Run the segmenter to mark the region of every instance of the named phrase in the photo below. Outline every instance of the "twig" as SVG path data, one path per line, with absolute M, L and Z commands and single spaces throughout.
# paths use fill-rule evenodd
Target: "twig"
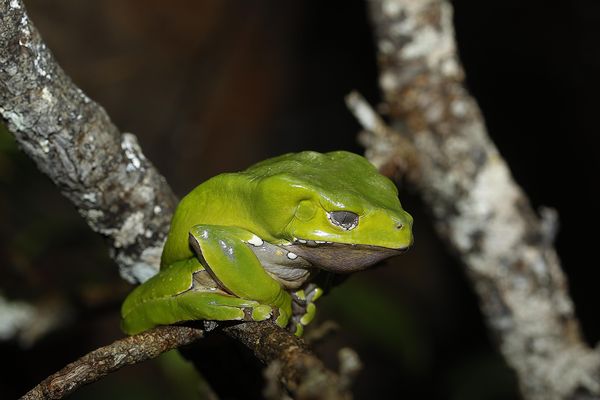
M 365 155 L 375 166 L 388 176 L 402 176 L 414 181 L 418 179 L 419 165 L 418 157 L 419 153 L 411 141 L 397 130 L 389 126 L 358 92 L 353 91 L 345 97 L 347 106 L 364 128 L 364 131 L 359 134 L 359 141 L 366 148 Z
M 125 366 L 143 362 L 156 357 L 165 352 L 191 343 L 203 337 L 205 332 L 201 329 L 184 326 L 162 326 L 116 341 L 109 345 L 94 350 L 51 375 L 22 397 L 23 400 L 60 399 L 73 392 L 82 386 L 96 381 L 109 374 Z M 272 323 L 243 323 L 222 329 L 227 335 L 238 340 L 248 347 L 265 364 L 276 363 L 279 367 L 275 376 L 277 382 L 282 382 L 287 390 L 297 399 L 350 399 L 351 395 L 347 391 L 350 382 L 347 378 L 343 385 L 337 375 L 326 369 L 322 362 L 312 354 L 300 340 Z
M 597 351 L 589 348 L 583 340 L 557 254 L 549 241 L 556 224 L 541 221 L 532 209 L 526 196 L 514 181 L 505 162 L 488 136 L 481 113 L 475 101 L 463 87 L 464 74 L 456 53 L 450 2 L 443 0 L 370 0 L 369 4 L 379 52 L 380 83 L 393 127 L 401 125 L 403 133 L 419 152 L 419 178 L 415 183 L 433 214 L 438 231 L 460 257 L 477 292 L 489 326 L 497 338 L 504 357 L 517 373 L 522 393 L 526 399 L 561 399 L 598 398 L 600 394 L 600 357 Z M 373 157 L 387 157 L 373 144 L 369 149 Z
M 111 344 L 97 349 L 87 354 L 76 361 L 69 364 L 59 371 L 51 375 L 22 397 L 23 400 L 59 399 L 73 392 L 81 386 L 94 382 L 107 375 L 125 366 L 142 362 L 156 357 L 165 352 L 191 343 L 203 337 L 204 330 L 182 326 L 168 326 L 155 328 L 136 335 L 127 337 L 116 341 Z
M 240 341 L 253 351 L 257 358 L 267 365 L 276 361 L 280 367 L 280 378 L 286 387 L 292 394 L 294 399 L 326 399 L 330 400 L 343 399 L 350 399 L 352 394 L 347 390 L 349 386 L 341 382 L 338 375 L 328 370 L 321 361 L 308 350 L 303 342 L 286 331 L 270 323 L 244 323 L 223 329 L 228 335 Z
M 338 358 L 340 366 L 339 371 L 340 379 L 344 387 L 350 387 L 356 377 L 362 369 L 363 367 L 362 363 L 357 353 L 353 349 L 345 347 L 338 351 Z

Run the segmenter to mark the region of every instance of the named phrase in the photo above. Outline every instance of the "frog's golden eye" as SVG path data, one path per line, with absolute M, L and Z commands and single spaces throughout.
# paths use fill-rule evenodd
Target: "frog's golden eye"
M 328 213 L 328 217 L 332 224 L 340 227 L 345 230 L 350 230 L 355 228 L 358 224 L 359 220 L 359 216 L 355 213 L 348 211 L 333 211 Z

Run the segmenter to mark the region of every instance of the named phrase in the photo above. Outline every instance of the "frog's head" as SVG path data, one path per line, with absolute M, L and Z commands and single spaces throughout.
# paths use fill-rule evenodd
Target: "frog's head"
M 247 171 L 255 176 L 258 187 L 256 200 L 253 204 L 269 230 L 269 234 L 283 243 L 290 243 L 289 250 L 326 269 L 336 272 L 350 272 L 365 268 L 376 262 L 406 249 L 412 244 L 412 217 L 401 207 L 396 186 L 363 157 L 347 152 L 339 151 L 324 154 L 309 152 L 284 155 L 258 164 Z

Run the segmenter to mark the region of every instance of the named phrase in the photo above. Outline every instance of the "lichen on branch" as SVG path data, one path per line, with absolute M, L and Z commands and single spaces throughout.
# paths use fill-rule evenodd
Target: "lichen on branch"
M 489 137 L 478 105 L 464 87 L 464 73 L 457 54 L 453 28 L 451 4 L 445 0 L 369 0 L 369 7 L 377 43 L 381 86 L 391 126 L 386 132 L 388 136 L 402 135 L 418 152 L 418 172 L 413 181 L 432 213 L 437 230 L 460 258 L 480 299 L 481 308 L 507 362 L 517 373 L 522 393 L 526 399 L 557 399 L 598 398 L 600 394 L 600 355 L 584 343 L 556 250 L 552 247 L 553 213 L 544 212 L 545 219 L 540 218 L 532 208 L 526 195 L 513 179 L 508 166 Z M 377 144 L 394 141 L 375 132 L 364 137 L 368 155 L 380 165 L 396 163 L 388 156 L 396 152 Z
M 60 67 L 26 14 L 23 3 L 18 0 L 0 1 L 0 114 L 8 129 L 13 133 L 20 148 L 34 160 L 40 170 L 50 177 L 64 195 L 72 202 L 91 228 L 107 239 L 113 257 L 119 264 L 121 275 L 131 282 L 141 282 L 158 271 L 158 262 L 169 221 L 176 203 L 175 197 L 164 179 L 144 156 L 135 136 L 129 133 L 121 134 L 102 107 L 92 100 L 76 86 Z

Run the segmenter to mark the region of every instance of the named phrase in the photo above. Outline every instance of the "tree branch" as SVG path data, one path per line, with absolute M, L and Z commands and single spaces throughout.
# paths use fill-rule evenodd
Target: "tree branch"
M 286 389 L 297 399 L 351 399 L 349 391 L 350 380 L 342 381 L 338 376 L 327 369 L 320 360 L 309 351 L 304 342 L 272 323 L 262 323 L 248 322 L 227 327 L 222 329 L 228 336 L 238 340 L 254 352 L 255 356 L 265 364 L 277 363 L 279 367 L 275 377 L 278 382 L 284 382 Z M 94 382 L 123 367 L 152 359 L 167 351 L 190 344 L 204 336 L 204 330 L 185 326 L 162 326 L 116 341 L 111 344 L 92 351 L 47 378 L 22 397 L 25 400 L 58 399 L 65 397 L 80 387 Z M 352 376 L 352 370 L 348 375 Z
M 284 382 L 286 387 L 293 395 L 294 399 L 350 399 L 352 394 L 348 391 L 350 382 L 345 382 L 332 372 L 327 369 L 322 362 L 309 351 L 303 341 L 299 339 L 273 324 L 269 323 L 258 323 L 248 322 L 223 329 L 228 335 L 238 340 L 251 349 L 259 360 L 266 364 L 276 362 L 280 363 L 281 368 L 280 375 L 280 380 Z
M 552 246 L 553 223 L 538 218 L 524 193 L 514 181 L 505 162 L 488 136 L 481 113 L 476 102 L 464 88 L 464 72 L 457 57 L 450 2 L 442 0 L 369 0 L 371 18 L 376 34 L 380 72 L 380 84 L 393 128 L 383 135 L 374 133 L 361 136 L 369 158 L 381 168 L 403 168 L 390 154 L 396 153 L 388 148 L 396 146 L 398 134 L 409 140 L 417 151 L 418 172 L 409 176 L 432 211 L 437 230 L 462 260 L 479 297 L 489 327 L 498 339 L 504 357 L 517 373 L 523 395 L 528 399 L 574 399 L 600 396 L 600 358 L 597 350 L 590 349 L 583 341 L 558 257 Z
M 121 135 L 101 106 L 91 100 L 73 83 L 56 62 L 27 15 L 22 0 L 0 0 L 0 114 L 20 146 L 53 181 L 65 196 L 73 203 L 92 229 L 106 238 L 113 257 L 119 265 L 122 277 L 132 282 L 143 282 L 158 271 L 159 260 L 176 199 L 165 180 L 144 156 L 134 135 L 126 133 Z M 277 360 L 283 364 L 282 373 L 283 383 L 298 399 L 321 398 L 342 399 L 349 398 L 349 394 L 334 373 L 330 371 L 292 335 L 268 322 L 245 323 L 222 330 L 248 346 L 261 361 L 268 362 Z M 126 338 L 92 352 L 41 383 L 25 398 L 58 398 L 123 366 L 154 357 L 162 352 L 201 338 L 201 331 L 183 327 L 161 327 L 132 337 Z
M 131 336 L 118 340 L 109 345 L 97 349 L 87 354 L 76 361 L 69 364 L 59 371 L 51 375 L 22 397 L 25 400 L 56 399 L 63 398 L 82 386 L 96 381 L 109 374 L 125 366 L 142 362 L 156 357 L 165 352 L 191 343 L 203 337 L 204 330 L 182 326 L 170 326 L 166 327 L 159 327 Z
M 122 276 L 130 282 L 143 282 L 158 271 L 159 259 L 167 228 L 177 200 L 165 180 L 144 156 L 134 135 L 128 133 L 121 135 L 102 107 L 90 99 L 74 84 L 57 63 L 28 17 L 21 0 L 1 0 L 0 5 L 0 114 L 22 150 L 35 161 L 40 170 L 50 177 L 60 190 L 77 208 L 90 227 L 107 239 L 113 258 L 117 261 Z

